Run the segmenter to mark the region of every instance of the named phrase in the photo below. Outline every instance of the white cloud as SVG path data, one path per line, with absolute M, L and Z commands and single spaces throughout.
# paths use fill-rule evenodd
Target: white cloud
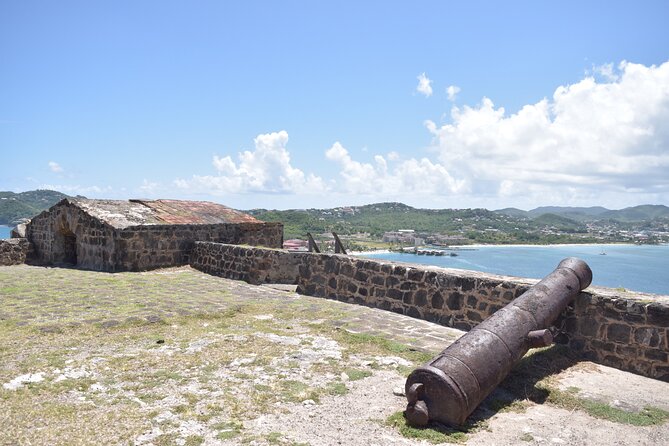
M 214 168 L 218 171 L 219 175 L 195 175 L 190 179 L 178 179 L 173 183 L 181 189 L 193 191 L 202 191 L 214 194 L 239 193 L 317 193 L 326 190 L 326 184 L 321 178 L 311 174 L 305 175 L 303 171 L 291 165 L 290 155 L 286 148 L 288 140 L 288 132 L 283 131 L 258 135 L 254 140 L 256 150 L 239 152 L 237 163 L 229 156 L 220 157 L 215 155 L 212 161 Z
M 113 188 L 110 186 L 102 187 L 94 185 L 95 186 L 67 185 L 41 184 L 38 189 L 45 189 L 58 191 L 66 194 L 73 195 L 83 195 L 85 196 L 90 194 L 97 195 L 105 193 L 109 193 L 113 191 Z
M 52 172 L 57 173 L 61 173 L 63 172 L 63 168 L 56 162 L 52 161 L 49 161 L 48 164 L 49 167 Z
M 604 196 L 611 198 L 617 194 L 637 194 L 645 200 L 669 201 L 669 108 L 669 62 L 655 67 L 623 62 L 616 71 L 604 69 L 609 81 L 597 82 L 591 75 L 572 85 L 558 87 L 551 98 L 527 105 L 515 114 L 507 115 L 503 107 L 496 107 L 490 99 L 485 98 L 475 107 L 451 108 L 452 123 L 440 126 L 429 120 L 425 126 L 433 135 L 439 161 L 444 167 L 467 185 L 474 195 L 507 196 L 522 197 L 532 203 L 561 203 L 596 202 Z
M 392 151 L 387 154 L 387 156 L 388 160 L 392 161 L 396 161 L 400 159 L 400 155 L 399 153 L 395 151 Z
M 450 85 L 446 90 L 449 102 L 450 101 L 455 101 L 457 95 L 461 90 L 458 86 L 452 85 Z
M 579 205 L 601 204 L 610 207 L 621 207 L 648 202 L 669 203 L 669 103 L 669 62 L 656 67 L 623 62 L 617 66 L 607 66 L 575 83 L 557 87 L 552 96 L 525 106 L 511 114 L 485 97 L 475 106 L 452 106 L 449 122 L 441 124 L 426 120 L 425 125 L 433 138 L 428 157 L 411 157 L 406 153 L 388 152 L 384 155 L 361 154 L 366 160 L 355 159 L 341 143 L 335 142 L 325 153 L 326 159 L 337 166 L 338 174 L 328 181 L 294 167 L 287 149 L 288 135 L 285 131 L 260 135 L 255 140 L 255 150 L 240 152 L 237 157 L 215 156 L 212 161 L 217 174 L 175 180 L 174 184 L 186 192 L 220 195 L 229 193 L 284 194 L 302 194 L 299 208 L 313 196 L 323 201 L 336 199 L 339 204 L 395 200 L 428 207 L 482 207 L 494 208 L 512 206 L 527 208 L 548 204 Z M 457 95 L 457 86 L 446 93 Z M 277 203 L 283 198 L 277 197 L 270 202 Z M 429 79 L 422 74 L 429 88 Z
M 151 195 L 155 194 L 158 191 L 160 187 L 159 183 L 148 181 L 150 180 L 144 179 L 143 180 L 142 184 L 139 188 L 140 191 Z
M 374 156 L 374 163 L 363 163 L 352 159 L 348 151 L 337 141 L 326 153 L 326 158 L 340 165 L 340 178 L 334 191 L 350 194 L 374 196 L 378 199 L 386 199 L 390 197 L 405 196 L 418 193 L 423 194 L 447 195 L 461 192 L 464 182 L 453 179 L 445 167 L 434 163 L 427 158 L 417 159 L 411 159 L 389 165 L 389 161 L 397 160 L 392 151 L 387 160 L 381 155 Z
M 433 94 L 433 90 L 431 86 L 432 81 L 427 77 L 425 73 L 421 73 L 417 78 L 419 82 L 416 88 L 417 92 L 429 97 Z

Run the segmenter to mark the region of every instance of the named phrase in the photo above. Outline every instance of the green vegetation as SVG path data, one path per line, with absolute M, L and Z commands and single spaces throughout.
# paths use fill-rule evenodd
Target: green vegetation
M 22 219 L 31 218 L 43 211 L 47 209 L 68 196 L 59 192 L 48 190 L 36 190 L 19 193 L 15 193 L 7 191 L 0 191 L 0 225 L 15 225 Z
M 633 233 L 639 231 L 669 231 L 669 208 L 662 206 L 639 206 L 618 211 L 609 211 L 604 208 L 572 208 L 546 207 L 527 212 L 512 208 L 493 211 L 482 209 L 418 209 L 399 203 L 379 203 L 364 206 L 327 209 L 287 210 L 285 211 L 257 209 L 246 211 L 263 221 L 278 221 L 284 223 L 285 238 L 305 238 L 308 231 L 318 240 L 323 238 L 319 235 L 334 231 L 340 235 L 348 249 L 361 250 L 390 247 L 380 241 L 383 233 L 403 229 L 412 229 L 423 237 L 429 238 L 434 235 L 455 236 L 461 240 L 458 244 L 473 243 L 515 244 L 519 243 L 542 244 L 614 242 L 630 241 Z M 651 243 L 661 241 L 651 236 L 645 241 Z
M 419 428 L 413 427 L 408 424 L 403 412 L 399 411 L 388 417 L 385 424 L 392 427 L 396 428 L 404 437 L 413 439 L 422 440 L 435 444 L 444 443 L 463 443 L 467 440 L 467 436 L 465 432 L 453 429 L 437 423 L 430 423 L 426 428 Z
M 516 398 L 508 400 L 491 399 L 488 403 L 492 409 L 499 411 L 521 411 L 528 406 L 528 402 L 543 403 L 547 402 L 567 410 L 581 410 L 596 418 L 605 419 L 613 422 L 638 426 L 646 426 L 664 424 L 669 418 L 669 412 L 653 407 L 645 407 L 641 412 L 632 412 L 613 407 L 605 403 L 577 396 L 580 389 L 571 386 L 565 390 L 560 390 L 552 378 L 562 370 L 575 364 L 578 359 L 574 352 L 563 346 L 555 345 L 547 348 L 533 350 L 524 357 L 519 364 L 499 386 L 507 391 Z
M 18 377 L 39 374 L 39 379 L 21 384 L 17 390 L 0 389 L 3 413 L 14 422 L 0 431 L 0 444 L 15 442 L 17 438 L 34 444 L 129 443 L 150 431 L 152 425 L 161 429 L 152 444 L 199 444 L 209 436 L 244 444 L 257 440 L 263 445 L 271 440 L 240 423 L 267 414 L 282 413 L 289 404 L 319 405 L 329 398 L 343 398 L 361 380 L 381 371 L 407 372 L 401 366 L 379 362 L 378 357 L 396 356 L 416 366 L 430 356 L 379 336 L 351 333 L 333 321 L 341 321 L 362 310 L 342 306 L 337 302 L 315 298 L 287 299 L 285 292 L 245 287 L 185 267 L 139 273 L 108 274 L 90 271 L 22 266 L 0 268 L 0 299 L 3 303 L 0 325 L 0 383 L 9 383 Z M 184 423 L 200 426 L 201 431 L 184 433 L 177 428 Z M 294 444 L 285 431 L 274 439 L 281 444 Z M 298 359 L 307 348 L 314 359 Z M 35 419 L 47 426 L 35 430 Z

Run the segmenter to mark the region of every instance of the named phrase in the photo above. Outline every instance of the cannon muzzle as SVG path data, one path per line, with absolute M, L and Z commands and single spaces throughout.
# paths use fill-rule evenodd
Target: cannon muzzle
M 592 271 L 584 261 L 576 258 L 566 258 L 560 262 L 557 268 L 533 287 L 468 332 L 425 365 L 414 370 L 407 379 L 405 387 L 408 404 L 405 414 L 409 423 L 415 426 L 425 426 L 431 420 L 454 426 L 461 425 L 475 409 L 496 387 L 530 348 L 549 346 L 553 340 L 552 333 L 548 329 L 576 295 L 589 286 L 592 280 Z

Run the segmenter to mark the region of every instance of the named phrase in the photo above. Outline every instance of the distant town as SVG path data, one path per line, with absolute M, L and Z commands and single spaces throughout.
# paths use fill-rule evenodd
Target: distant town
M 512 208 L 495 210 L 479 209 L 417 209 L 402 203 L 391 202 L 366 205 L 318 209 L 281 210 L 253 209 L 245 211 L 263 221 L 283 223 L 286 249 L 308 250 L 307 233 L 311 234 L 323 251 L 334 251 L 335 242 L 333 232 L 339 236 L 346 249 L 352 251 L 387 250 L 402 251 L 439 249 L 447 247 L 477 244 L 555 244 L 578 243 L 621 243 L 656 244 L 669 243 L 669 207 L 662 205 L 643 205 L 617 210 L 610 210 L 603 207 L 541 207 L 528 211 Z M 37 190 L 18 193 L 0 191 L 0 225 L 13 226 L 35 215 L 68 196 L 55 191 Z
M 418 209 L 399 203 L 381 203 L 363 206 L 326 209 L 290 210 L 285 211 L 253 210 L 248 212 L 264 221 L 282 221 L 285 225 L 286 249 L 307 249 L 306 233 L 310 233 L 327 250 L 334 249 L 333 231 L 339 235 L 347 249 L 361 251 L 382 249 L 398 251 L 425 250 L 475 244 L 515 244 L 620 243 L 651 244 L 669 243 L 669 208 L 661 205 L 647 205 L 613 211 L 601 207 L 587 208 L 559 207 L 540 208 L 530 211 L 515 209 L 504 209 L 493 211 L 482 209 L 450 209 L 438 210 Z

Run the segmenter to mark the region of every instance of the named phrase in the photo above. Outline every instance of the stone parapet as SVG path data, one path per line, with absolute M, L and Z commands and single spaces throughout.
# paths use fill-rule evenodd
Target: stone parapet
M 268 248 L 281 248 L 283 241 L 283 225 L 279 223 L 235 223 L 231 224 L 193 225 L 161 225 L 129 227 L 122 230 L 118 230 L 115 239 L 117 247 L 116 270 L 121 271 L 127 270 L 134 271 L 188 264 L 196 241 L 224 242 L 230 244 L 241 244 L 257 246 L 264 246 Z
M 26 238 L 13 238 L 12 239 L 0 240 L 0 266 L 5 266 L 16 265 L 25 263 L 30 251 L 30 244 Z
M 258 284 L 267 282 L 298 283 L 298 293 L 379 308 L 464 330 L 469 330 L 524 292 L 537 281 L 477 272 L 357 258 L 333 254 L 298 253 L 260 248 L 197 242 L 191 259 L 193 267 L 209 273 Z M 567 345 L 587 358 L 596 362 L 669 382 L 669 297 L 630 292 L 619 292 L 608 288 L 590 287 L 578 295 L 556 322 L 559 332 L 556 341 Z
M 194 246 L 191 256 L 190 265 L 194 268 L 210 274 L 236 280 L 242 280 L 252 284 L 274 283 L 289 284 L 296 284 L 299 271 L 299 264 L 304 258 L 303 254 L 276 249 L 271 249 L 198 241 Z

